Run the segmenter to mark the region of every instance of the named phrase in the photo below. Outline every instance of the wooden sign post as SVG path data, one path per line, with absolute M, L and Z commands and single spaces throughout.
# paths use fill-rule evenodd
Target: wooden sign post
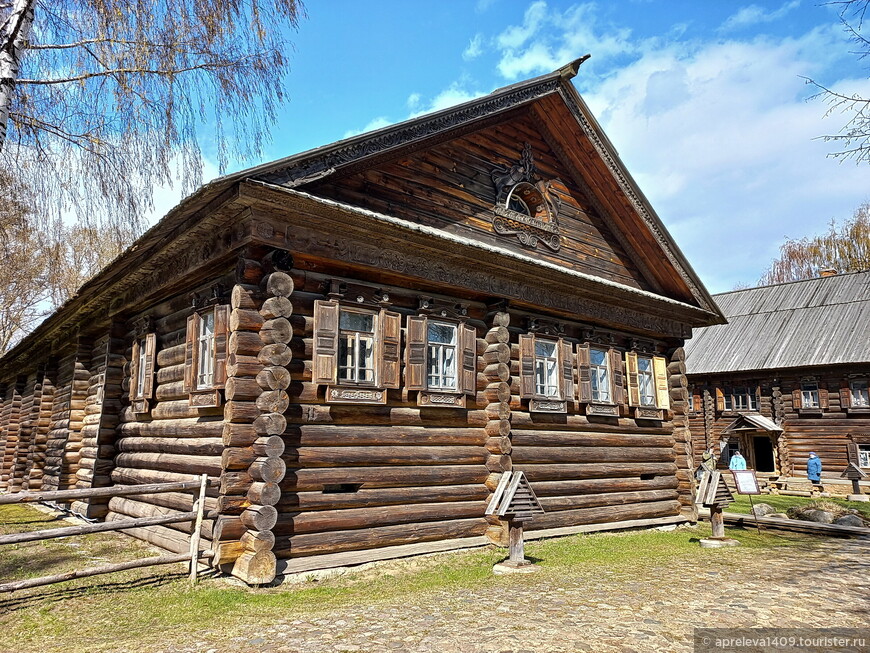
M 851 480 L 852 484 L 852 494 L 847 496 L 847 500 L 852 501 L 861 501 L 865 502 L 870 501 L 870 497 L 862 492 L 860 486 L 859 481 L 867 478 L 867 474 L 857 466 L 854 462 L 850 462 L 841 476 L 841 478 L 845 478 Z
M 700 539 L 700 546 L 707 548 L 730 546 L 739 546 L 739 541 L 725 537 L 723 508 L 733 502 L 733 496 L 721 473 L 717 471 L 707 471 L 703 475 L 699 484 L 695 502 L 709 508 L 712 533 L 712 537 Z
M 752 500 L 752 496 L 761 494 L 757 479 L 755 470 L 731 470 L 735 485 L 738 494 L 748 495 L 752 514 L 756 521 L 757 532 L 761 534 L 760 524 L 758 518 L 754 510 L 754 505 Z
M 503 517 L 507 520 L 509 532 L 509 559 L 493 566 L 496 573 L 531 572 L 536 570 L 531 561 L 525 558 L 524 551 L 523 524 L 535 514 L 540 514 L 544 512 L 522 471 L 504 472 L 484 514 Z

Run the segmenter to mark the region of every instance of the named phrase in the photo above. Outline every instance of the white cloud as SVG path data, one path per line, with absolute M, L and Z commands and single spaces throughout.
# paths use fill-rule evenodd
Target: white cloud
M 344 133 L 343 138 L 347 138 L 388 126 L 394 122 L 383 116 L 379 116 L 369 121 L 363 128 L 356 130 L 349 130 Z M 408 98 L 410 101 L 413 96 Z
M 480 56 L 483 52 L 483 36 L 481 33 L 477 33 L 470 41 L 468 45 L 462 54 L 462 58 L 467 61 L 472 60 Z
M 793 0 L 782 5 L 777 9 L 772 11 L 765 11 L 765 9 L 756 5 L 750 5 L 739 9 L 736 13 L 731 15 L 720 27 L 720 31 L 729 31 L 753 26 L 759 24 L 773 22 L 781 18 L 800 5 L 800 0 Z
M 448 87 L 432 98 L 427 104 L 422 105 L 408 117 L 411 118 L 466 102 L 486 94 L 485 91 L 467 89 L 467 83 L 463 80 L 453 83 Z

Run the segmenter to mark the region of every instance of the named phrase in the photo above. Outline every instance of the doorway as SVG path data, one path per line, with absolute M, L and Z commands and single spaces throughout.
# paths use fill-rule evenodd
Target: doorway
M 772 442 L 770 436 L 754 436 L 752 439 L 754 458 L 754 467 L 757 472 L 775 472 L 775 466 L 774 455 Z

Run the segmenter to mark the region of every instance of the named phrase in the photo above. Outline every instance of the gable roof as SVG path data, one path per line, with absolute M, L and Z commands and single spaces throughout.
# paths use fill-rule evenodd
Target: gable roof
M 308 184 L 396 157 L 406 151 L 436 143 L 505 119 L 513 111 L 532 111 L 541 124 L 550 126 L 551 143 L 574 169 L 587 177 L 576 180 L 625 240 L 626 248 L 650 278 L 657 292 L 648 294 L 648 302 L 658 297 L 679 304 L 691 325 L 721 324 L 725 318 L 622 163 L 617 153 L 571 82 L 585 56 L 549 74 L 498 89 L 487 95 L 452 107 L 215 179 L 188 196 L 116 259 L 2 358 L 0 368 L 8 367 L 12 361 L 21 360 L 41 342 L 55 337 L 79 323 L 106 318 L 110 295 L 118 282 L 131 284 L 150 260 L 164 252 L 172 241 L 177 247 L 203 219 L 238 198 L 240 183 L 249 180 L 306 192 Z
M 718 294 L 713 296 L 728 320 L 728 324 L 695 329 L 692 339 L 685 345 L 688 374 L 706 374 L 870 362 L 870 271 L 826 277 Z

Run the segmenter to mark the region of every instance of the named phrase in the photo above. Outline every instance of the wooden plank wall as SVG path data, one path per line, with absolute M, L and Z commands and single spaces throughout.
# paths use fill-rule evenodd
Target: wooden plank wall
M 479 131 L 344 178 L 311 185 L 312 193 L 469 237 L 634 287 L 649 289 L 649 285 L 600 217 L 572 181 L 570 173 L 553 153 L 532 120 L 526 115 Z M 535 165 L 541 179 L 562 181 L 553 186 L 562 202 L 559 217 L 563 246 L 554 253 L 541 244 L 534 250 L 523 248 L 515 236 L 498 236 L 492 232 L 492 210 L 496 197 L 491 175 L 497 166 L 510 167 L 517 164 L 526 142 L 532 145 Z

